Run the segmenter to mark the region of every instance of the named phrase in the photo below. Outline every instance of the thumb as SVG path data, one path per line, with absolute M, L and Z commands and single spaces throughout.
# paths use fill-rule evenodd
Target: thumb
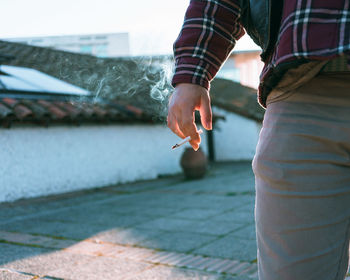
M 200 113 L 202 126 L 207 130 L 212 130 L 212 112 L 210 102 L 210 98 L 209 94 L 202 94 L 201 96 L 201 100 Z

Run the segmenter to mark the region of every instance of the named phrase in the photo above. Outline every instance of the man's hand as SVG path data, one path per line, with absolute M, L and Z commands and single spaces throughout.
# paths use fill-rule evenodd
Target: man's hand
M 174 92 L 170 98 L 168 110 L 168 127 L 181 138 L 191 137 L 190 143 L 194 150 L 198 150 L 201 140 L 197 131 L 197 127 L 195 123 L 194 114 L 196 110 L 200 111 L 202 125 L 205 129 L 210 130 L 212 129 L 212 115 L 209 92 L 204 88 L 198 85 L 182 83 L 177 85 Z

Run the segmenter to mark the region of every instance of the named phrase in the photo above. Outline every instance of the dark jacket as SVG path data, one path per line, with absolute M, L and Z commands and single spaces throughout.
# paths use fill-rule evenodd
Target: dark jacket
M 283 4 L 283 0 L 241 0 L 242 18 L 242 23 L 248 34 L 253 39 L 255 43 L 261 47 L 263 51 L 261 55 L 262 60 L 265 61 L 274 49 L 278 36 L 279 29 L 282 15 Z

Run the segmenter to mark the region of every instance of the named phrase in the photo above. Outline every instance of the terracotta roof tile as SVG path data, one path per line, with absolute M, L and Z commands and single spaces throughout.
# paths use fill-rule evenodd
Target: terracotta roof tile
M 12 108 L 17 104 L 18 104 L 18 100 L 11 98 L 4 98 L 2 99 L 3 103 L 4 103 L 8 106 Z
M 139 116 L 139 117 L 143 115 L 143 110 L 141 110 L 141 109 L 131 105 L 126 105 L 126 108 L 134 113 L 138 116 Z
M 10 109 L 11 107 L 12 111 L 17 118 L 21 120 L 25 118 L 29 118 L 33 117 L 33 112 L 28 108 L 24 105 L 21 104 L 18 100 L 11 98 L 5 98 L 2 100 Z
M 68 102 L 57 101 L 53 103 L 55 104 L 55 105 L 69 114 L 70 118 L 74 120 L 80 120 L 85 117 L 84 116 L 82 108 L 79 108 L 79 106 L 74 106 L 72 103 Z
M 50 118 L 50 112 L 42 106 L 35 101 L 33 100 L 23 100 L 22 98 L 21 103 L 24 105 L 32 111 L 36 119 L 46 118 Z
M 19 104 L 15 106 L 14 111 L 14 112 L 18 119 L 23 120 L 21 119 L 27 118 L 31 118 L 33 117 L 33 113 L 30 109 L 23 105 Z
M 94 105 L 92 106 L 93 110 L 97 116 L 98 118 L 103 119 L 108 115 L 108 111 L 103 108 L 102 106 Z
M 81 102 L 37 100 L 6 98 L 0 98 L 0 124 L 7 127 L 14 123 L 28 123 L 39 124 L 47 126 L 51 123 L 71 123 L 79 124 L 83 122 L 107 122 L 105 123 L 114 122 L 148 122 L 152 121 L 152 116 L 144 116 L 140 118 L 132 111 L 122 105 L 114 103 L 112 104 L 105 104 Z
M 0 102 L 0 117 L 4 119 L 10 117 L 10 116 L 14 116 L 13 111 Z
M 79 105 L 77 106 L 82 106 L 84 108 L 83 113 L 85 118 L 88 119 L 97 119 L 98 117 L 98 116 L 94 110 L 93 107 L 93 105 L 89 104 L 85 102 L 86 103 L 82 103 Z
M 50 115 L 54 118 L 53 119 L 61 120 L 70 118 L 69 117 L 69 114 L 61 109 L 57 106 L 54 103 L 43 100 L 38 100 L 38 104 L 42 105 L 45 108 L 52 114 Z

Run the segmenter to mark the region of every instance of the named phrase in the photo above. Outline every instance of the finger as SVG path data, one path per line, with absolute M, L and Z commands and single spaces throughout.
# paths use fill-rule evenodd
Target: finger
M 210 98 L 208 94 L 202 94 L 201 100 L 200 113 L 202 126 L 207 130 L 212 130 L 212 112 L 210 102 Z
M 184 134 L 181 132 L 178 126 L 178 123 L 175 116 L 173 114 L 169 114 L 167 118 L 168 127 L 178 136 L 183 139 L 185 138 Z
M 201 139 L 199 133 L 197 132 L 197 128 L 194 122 L 194 113 L 190 114 L 186 114 L 185 117 L 182 118 L 182 122 L 179 121 L 179 128 L 183 133 L 186 136 L 190 136 L 191 138 L 190 142 L 189 142 L 192 146 L 194 150 L 198 150 Z

